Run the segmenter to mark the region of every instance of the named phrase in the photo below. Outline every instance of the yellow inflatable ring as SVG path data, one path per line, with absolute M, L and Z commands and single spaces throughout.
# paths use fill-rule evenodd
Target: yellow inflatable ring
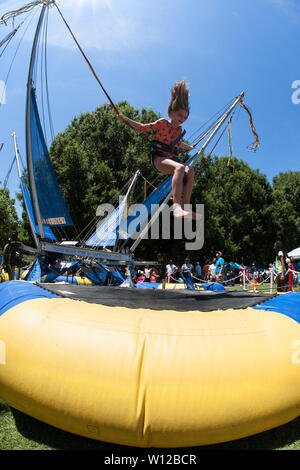
M 254 307 L 209 311 L 177 311 L 109 306 L 62 298 L 35 285 L 21 281 L 10 281 L 0 285 L 0 397 L 13 407 L 60 429 L 91 438 L 124 445 L 144 447 L 179 447 L 212 444 L 241 438 L 284 424 L 300 415 L 300 294 L 285 294 Z M 61 293 L 69 291 L 70 286 L 60 286 Z M 121 288 L 109 288 L 112 296 Z M 182 292 L 174 290 L 174 295 L 183 296 Z M 87 291 L 91 287 L 74 286 Z

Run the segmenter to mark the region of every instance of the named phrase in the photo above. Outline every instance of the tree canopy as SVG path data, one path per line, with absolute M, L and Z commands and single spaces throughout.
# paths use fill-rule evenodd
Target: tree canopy
M 0 247 L 2 250 L 4 246 L 12 232 L 17 230 L 19 226 L 19 223 L 16 211 L 14 206 L 15 200 L 10 198 L 9 191 L 6 189 L 0 189 Z
M 204 248 L 206 256 L 210 258 L 214 257 L 216 250 L 221 250 L 229 260 L 249 263 L 251 261 L 259 263 L 266 261 L 266 257 L 271 256 L 273 232 L 274 233 L 272 188 L 264 175 L 250 168 L 248 164 L 236 158 L 232 158 L 233 169 L 227 166 L 228 157 L 218 157 L 214 156 L 204 167 L 196 182 L 192 197 L 194 201 L 202 201 L 205 207 L 205 244 Z
M 300 172 L 294 172 L 290 171 L 286 173 L 281 173 L 277 176 L 273 178 L 274 217 L 275 221 L 275 228 L 279 238 L 286 241 L 287 245 L 286 247 L 288 251 L 299 246 L 300 242 Z

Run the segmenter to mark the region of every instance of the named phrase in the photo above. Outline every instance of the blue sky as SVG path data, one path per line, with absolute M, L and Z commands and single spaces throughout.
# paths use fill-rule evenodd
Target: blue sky
M 62 0 L 57 3 L 114 102 L 125 99 L 139 110 L 144 106 L 155 110 L 165 117 L 172 83 L 185 77 L 190 87 L 191 114 L 184 126 L 188 136 L 241 91 L 245 91 L 245 103 L 250 107 L 261 144 L 256 154 L 245 149 L 253 139 L 249 128 L 248 117 L 244 109 L 237 113 L 232 125 L 234 154 L 267 176 L 269 182 L 278 172 L 300 171 L 299 155 L 300 139 L 299 124 L 300 118 L 300 84 L 299 56 L 300 44 L 300 0 L 163 0 L 76 0 Z M 49 11 L 48 52 L 48 74 L 51 109 L 55 133 L 62 132 L 75 115 L 92 110 L 108 101 L 78 51 L 54 7 Z M 16 132 L 21 153 L 25 161 L 24 126 L 25 92 L 30 49 L 40 8 L 39 7 L 22 41 L 7 82 L 5 103 L 0 106 L 0 142 L 6 142 L 0 154 L 0 180 L 3 182 L 13 156 L 11 132 Z M 23 30 L 0 58 L 0 80 L 5 81 L 12 58 Z M 27 0 L 0 1 L 0 17 L 5 12 L 23 6 Z M 15 168 L 10 176 L 9 187 L 12 198 L 18 188 L 17 173 Z M 225 135 L 214 152 L 219 155 L 229 154 L 227 139 Z M 0 40 L 10 31 L 10 27 L 0 27 Z M 294 81 L 298 88 L 291 88 Z

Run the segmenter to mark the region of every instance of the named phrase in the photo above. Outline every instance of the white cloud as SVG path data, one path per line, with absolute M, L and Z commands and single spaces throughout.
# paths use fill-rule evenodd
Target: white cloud
M 92 48 L 103 51 L 121 51 L 125 49 L 135 50 L 160 41 L 167 38 L 165 31 L 157 26 L 159 14 L 166 9 L 158 0 L 152 2 L 144 2 L 141 9 L 140 0 L 75 0 L 57 0 L 57 4 L 78 41 L 84 49 Z M 63 48 L 70 49 L 75 47 L 74 42 L 54 5 L 49 8 L 48 44 Z M 0 4 L 0 17 L 7 11 L 16 10 L 24 5 L 24 0 L 6 0 Z M 29 39 L 30 35 L 26 34 L 25 39 Z M 16 19 L 16 25 L 21 18 Z

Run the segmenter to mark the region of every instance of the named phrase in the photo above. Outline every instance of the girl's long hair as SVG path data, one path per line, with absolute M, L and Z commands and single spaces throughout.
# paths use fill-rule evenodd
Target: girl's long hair
M 189 90 L 186 83 L 185 78 L 174 84 L 171 90 L 171 98 L 168 107 L 168 113 L 170 116 L 170 112 L 174 112 L 179 110 L 182 109 L 186 111 L 189 115 L 190 108 L 189 105 Z

